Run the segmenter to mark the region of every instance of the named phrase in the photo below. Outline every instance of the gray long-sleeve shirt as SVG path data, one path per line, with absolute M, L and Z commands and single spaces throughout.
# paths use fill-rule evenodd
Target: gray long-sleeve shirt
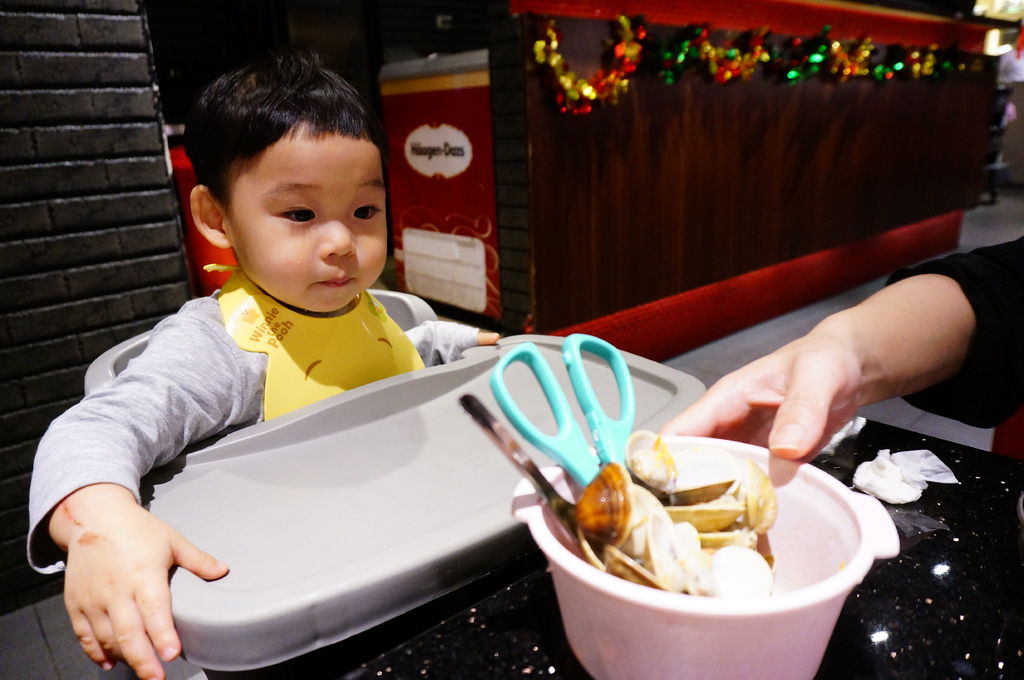
M 28 552 L 30 565 L 45 574 L 62 570 L 64 555 L 49 538 L 45 519 L 54 506 L 73 491 L 93 483 L 117 483 L 138 494 L 140 478 L 155 467 L 168 463 L 189 445 L 228 429 L 262 421 L 267 355 L 242 350 L 225 330 L 218 301 L 210 296 L 187 302 L 178 312 L 155 326 L 144 352 L 129 363 L 113 382 L 95 391 L 52 422 L 37 450 L 31 483 Z M 428 321 L 406 332 L 427 366 L 458 360 L 464 350 L 477 344 L 477 329 L 449 322 Z

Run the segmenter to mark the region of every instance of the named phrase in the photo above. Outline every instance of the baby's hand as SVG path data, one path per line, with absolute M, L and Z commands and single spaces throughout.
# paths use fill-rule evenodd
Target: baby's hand
M 480 330 L 482 331 L 478 331 L 478 344 L 482 346 L 493 345 L 497 344 L 501 337 L 500 333 L 494 332 L 490 332 Z
M 168 573 L 173 566 L 179 565 L 207 580 L 219 578 L 227 574 L 228 566 L 198 549 L 171 527 L 139 506 L 126 488 L 113 484 L 97 484 L 80 489 L 66 498 L 56 508 L 50 522 L 50 532 L 57 544 L 68 551 L 65 584 L 65 602 L 72 626 L 85 653 L 106 671 L 120 658 L 127 662 L 142 680 L 162 679 L 166 676 L 159 658 L 169 662 L 178 656 L 182 648 L 172 620 Z

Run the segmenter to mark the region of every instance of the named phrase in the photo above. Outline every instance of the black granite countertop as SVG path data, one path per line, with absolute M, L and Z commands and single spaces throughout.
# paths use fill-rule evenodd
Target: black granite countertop
M 930 449 L 953 470 L 960 484 L 930 484 L 918 502 L 888 508 L 900 532 L 901 552 L 896 558 L 878 561 L 845 603 L 817 677 L 823 679 L 898 678 L 902 680 L 945 678 L 1024 678 L 1024 541 L 1016 506 L 1024 487 L 1024 462 L 873 422 L 858 420 L 812 463 L 849 485 L 857 463 L 873 459 L 879 450 Z M 272 670 L 258 677 L 317 677 L 363 680 L 374 678 L 589 678 L 569 649 L 561 625 L 552 582 L 537 551 L 459 591 L 365 633 L 292 662 L 275 676 Z

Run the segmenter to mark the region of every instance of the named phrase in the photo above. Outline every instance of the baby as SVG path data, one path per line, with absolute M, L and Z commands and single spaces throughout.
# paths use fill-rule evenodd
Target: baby
M 200 96 L 186 123 L 186 149 L 195 167 L 198 184 L 190 196 L 196 228 L 215 246 L 233 249 L 240 266 L 217 296 L 192 300 L 153 330 L 146 349 L 110 384 L 88 396 L 52 423 L 37 451 L 30 497 L 29 561 L 40 572 L 51 573 L 66 567 L 65 601 L 73 628 L 87 656 L 106 670 L 123 658 L 142 679 L 165 677 L 160 659 L 173 660 L 182 650 L 171 616 L 168 571 L 177 565 L 207 580 L 225 576 L 229 567 L 201 550 L 139 505 L 139 481 L 149 470 L 174 458 L 188 445 L 232 428 L 283 415 L 301 406 L 381 378 L 458 358 L 470 346 L 495 343 L 499 336 L 452 323 L 428 322 L 404 334 L 366 290 L 380 276 L 387 256 L 383 133 L 356 91 L 312 56 L 289 50 L 216 79 Z

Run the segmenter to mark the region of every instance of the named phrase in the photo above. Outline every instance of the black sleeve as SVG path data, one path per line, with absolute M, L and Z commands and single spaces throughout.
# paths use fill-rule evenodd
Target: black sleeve
M 915 275 L 929 273 L 944 275 L 957 281 L 974 310 L 977 324 L 965 362 L 958 374 L 945 381 L 904 398 L 916 407 L 978 427 L 994 427 L 1009 417 L 1024 401 L 1024 238 L 1010 242 L 956 254 L 897 271 L 888 279 L 890 283 Z

